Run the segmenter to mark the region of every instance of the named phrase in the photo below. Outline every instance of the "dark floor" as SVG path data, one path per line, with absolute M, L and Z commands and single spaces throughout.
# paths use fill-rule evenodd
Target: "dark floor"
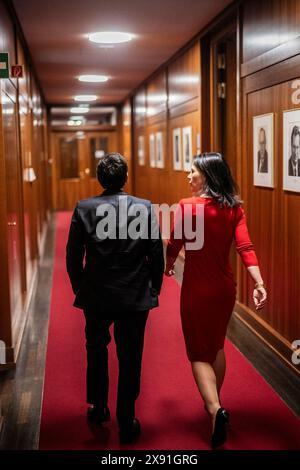
M 40 263 L 36 291 L 31 304 L 19 358 L 16 369 L 0 373 L 0 393 L 2 401 L 4 420 L 0 438 L 0 449 L 38 449 L 39 432 L 47 339 L 49 310 L 52 280 L 55 226 L 55 216 L 53 216 L 48 230 L 43 258 Z M 267 346 L 263 343 L 243 324 L 233 316 L 228 329 L 228 337 L 259 372 L 291 409 L 300 418 L 300 380 L 272 352 Z M 176 278 L 181 284 L 183 269 L 183 262 L 179 260 L 176 264 Z

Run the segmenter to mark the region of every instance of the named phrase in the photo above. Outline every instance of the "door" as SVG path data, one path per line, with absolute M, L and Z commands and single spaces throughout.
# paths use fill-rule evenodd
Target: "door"
M 102 192 L 96 176 L 96 168 L 100 158 L 108 152 L 117 151 L 117 144 L 116 131 L 110 132 L 87 132 L 83 133 L 65 132 L 61 133 L 57 132 L 53 134 L 52 139 L 54 154 L 54 170 L 53 174 L 54 194 L 54 208 L 58 210 L 73 210 L 78 200 L 93 196 Z
M 104 132 L 100 134 L 98 133 L 90 133 L 86 136 L 85 140 L 86 162 L 86 167 L 85 171 L 86 177 L 86 185 L 87 197 L 98 194 L 103 190 L 99 184 L 96 173 L 96 169 L 100 159 L 107 153 L 112 152 L 117 152 L 117 145 L 116 132 Z
M 2 110 L 3 136 L 5 163 L 5 167 L 7 206 L 7 228 L 8 250 L 9 279 L 11 312 L 13 329 L 18 322 L 19 318 L 22 313 L 23 301 L 23 294 L 26 288 L 26 280 L 24 260 L 24 248 L 23 243 L 24 239 L 23 224 L 21 213 L 22 198 L 20 184 L 21 179 L 20 174 L 19 146 L 18 139 L 17 110 L 16 104 L 6 93 L 2 92 Z M 12 93 L 16 92 L 12 86 Z

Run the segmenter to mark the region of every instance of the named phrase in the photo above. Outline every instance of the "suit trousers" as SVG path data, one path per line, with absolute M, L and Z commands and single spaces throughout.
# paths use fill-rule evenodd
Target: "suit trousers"
M 130 426 L 135 416 L 135 401 L 138 397 L 140 392 L 140 380 L 145 327 L 149 311 L 141 311 L 110 313 L 104 314 L 90 308 L 84 310 L 86 322 L 85 330 L 87 358 L 86 388 L 87 392 L 87 403 L 93 404 L 102 407 L 107 405 L 108 399 L 109 382 L 108 365 L 108 344 L 111 342 L 110 327 L 114 323 L 114 336 L 116 347 L 119 366 L 118 385 L 117 404 L 116 411 L 119 427 L 123 427 Z

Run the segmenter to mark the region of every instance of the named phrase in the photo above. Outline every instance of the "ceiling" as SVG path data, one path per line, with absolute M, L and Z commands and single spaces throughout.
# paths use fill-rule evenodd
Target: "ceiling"
M 135 88 L 156 69 L 185 44 L 233 0 L 78 0 L 12 0 L 23 30 L 46 100 L 50 104 L 71 104 L 75 94 L 95 94 L 99 97 L 97 104 L 119 103 Z M 112 47 L 102 47 L 87 40 L 86 34 L 102 30 L 134 33 L 135 37 L 130 43 L 116 45 Z M 111 77 L 107 83 L 80 83 L 77 78 L 80 74 L 105 74 Z

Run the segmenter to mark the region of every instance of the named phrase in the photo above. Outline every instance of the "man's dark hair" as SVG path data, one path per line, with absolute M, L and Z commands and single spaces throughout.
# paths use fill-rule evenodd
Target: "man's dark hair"
M 118 153 L 109 153 L 104 156 L 99 162 L 97 168 L 97 177 L 99 182 L 104 189 L 112 191 L 117 191 L 123 188 L 127 180 L 127 176 L 128 168 L 126 159 L 122 155 Z

